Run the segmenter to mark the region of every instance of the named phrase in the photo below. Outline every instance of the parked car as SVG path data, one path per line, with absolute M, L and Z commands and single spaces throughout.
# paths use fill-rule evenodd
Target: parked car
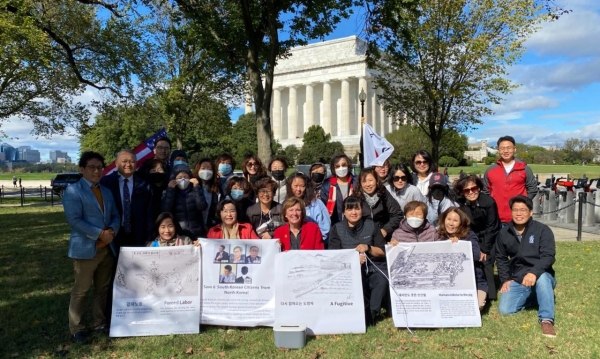
M 56 177 L 51 180 L 51 186 L 53 191 L 55 195 L 61 196 L 66 187 L 71 184 L 75 183 L 81 179 L 82 174 L 78 172 L 70 172 L 66 173 L 57 174 Z

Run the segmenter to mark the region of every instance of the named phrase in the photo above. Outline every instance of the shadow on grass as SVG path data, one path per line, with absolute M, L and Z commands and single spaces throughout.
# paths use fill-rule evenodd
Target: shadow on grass
M 31 357 L 43 352 L 53 352 L 53 348 L 69 340 L 67 313 L 70 289 L 72 285 L 72 262 L 67 256 L 67 250 L 69 230 L 63 213 L 58 209 L 52 210 L 30 209 L 3 209 L 0 218 L 0 227 L 3 239 L 0 244 L 0 305 L 2 314 L 0 318 L 0 336 L 4 346 L 3 350 L 10 355 L 18 352 L 20 357 Z

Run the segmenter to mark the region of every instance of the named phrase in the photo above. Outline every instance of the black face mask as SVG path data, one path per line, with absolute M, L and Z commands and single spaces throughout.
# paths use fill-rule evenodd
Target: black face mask
M 440 201 L 444 198 L 445 194 L 445 192 L 443 189 L 439 188 L 436 188 L 431 190 L 432 197 L 437 200 L 441 200 Z
M 164 173 L 156 172 L 154 173 L 150 173 L 148 176 L 149 182 L 153 184 L 158 187 L 159 187 L 164 183 L 166 179 L 166 174 Z
M 320 173 L 316 172 L 311 174 L 311 177 L 314 182 L 319 183 L 323 182 L 324 178 L 325 178 L 325 174 L 324 173 Z
M 273 177 L 278 181 L 281 181 L 285 179 L 285 174 L 283 170 L 273 170 L 272 173 Z

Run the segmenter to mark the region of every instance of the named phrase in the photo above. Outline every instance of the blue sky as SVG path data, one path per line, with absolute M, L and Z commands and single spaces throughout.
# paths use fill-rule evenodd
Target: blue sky
M 509 134 L 515 137 L 518 142 L 546 146 L 559 146 L 568 138 L 574 137 L 582 139 L 600 138 L 600 0 L 559 0 L 557 3 L 573 11 L 557 21 L 543 24 L 540 30 L 526 42 L 527 51 L 520 62 L 509 70 L 509 78 L 520 87 L 504 100 L 501 105 L 493 106 L 495 115 L 482 119 L 484 123 L 468 133 L 470 143 L 486 139 L 494 144 L 498 137 Z M 50 139 L 33 137 L 29 134 L 32 128 L 30 124 L 14 120 L 9 122 L 3 122 L 1 128 L 11 139 L 1 139 L 15 147 L 29 145 L 41 151 L 42 159 L 47 159 L 50 149 L 66 150 L 75 160 L 79 147 L 75 136 L 54 136 Z M 351 18 L 343 22 L 327 39 L 332 39 L 361 34 L 361 14 L 357 13 Z M 95 90 L 88 90 L 81 97 L 81 102 L 88 103 L 101 97 Z M 235 121 L 243 110 L 237 109 L 232 112 L 232 117 Z

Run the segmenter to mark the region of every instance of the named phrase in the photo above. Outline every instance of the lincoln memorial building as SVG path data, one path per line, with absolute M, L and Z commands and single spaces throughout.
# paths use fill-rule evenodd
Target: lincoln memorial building
M 293 48 L 288 58 L 279 60 L 275 70 L 271 111 L 271 121 L 274 138 L 280 142 L 284 148 L 289 145 L 302 146 L 302 136 L 311 125 L 320 125 L 326 132 L 331 134 L 332 140 L 342 142 L 347 154 L 352 156 L 359 151 L 359 145 L 361 126 L 361 105 L 359 99 L 359 94 L 363 88 L 367 96 L 364 106 L 365 122 L 371 125 L 379 135 L 385 135 L 397 127 L 376 100 L 380 90 L 374 90 L 372 71 L 367 68 L 365 53 L 368 45 L 356 36 L 344 38 Z M 246 100 L 246 113 L 252 112 L 252 108 Z

